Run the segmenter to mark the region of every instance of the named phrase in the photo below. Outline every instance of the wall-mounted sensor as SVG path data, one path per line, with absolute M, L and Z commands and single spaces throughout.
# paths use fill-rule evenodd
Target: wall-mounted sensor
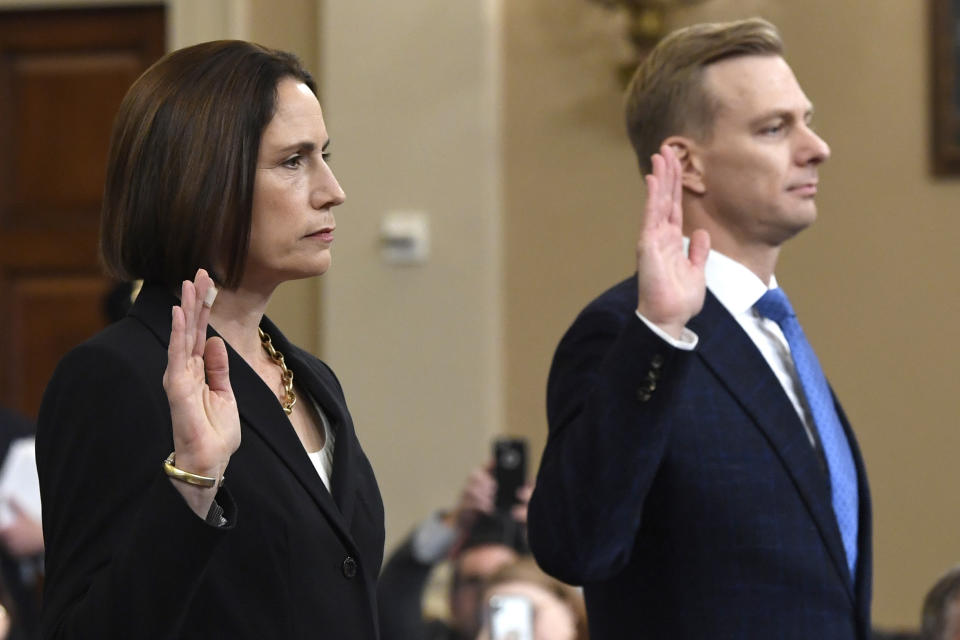
M 395 211 L 386 213 L 383 217 L 380 227 L 380 246 L 382 259 L 388 264 L 403 265 L 423 264 L 427 261 L 429 254 L 429 221 L 426 213 L 414 211 Z

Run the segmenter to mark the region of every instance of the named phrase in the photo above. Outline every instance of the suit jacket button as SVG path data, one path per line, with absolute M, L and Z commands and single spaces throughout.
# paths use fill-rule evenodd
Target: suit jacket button
M 651 393 L 645 389 L 641 388 L 637 393 L 638 399 L 642 402 L 647 402 L 651 397 Z
M 348 579 L 354 578 L 357 572 L 357 563 L 355 559 L 348 555 L 343 561 L 342 566 L 342 572 L 344 576 Z
M 661 368 L 664 362 L 663 358 L 659 353 L 653 356 L 651 361 L 651 365 L 653 369 L 657 369 Z

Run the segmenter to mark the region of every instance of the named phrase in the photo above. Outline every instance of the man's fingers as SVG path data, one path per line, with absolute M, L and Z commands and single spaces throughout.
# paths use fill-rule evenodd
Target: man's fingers
M 710 237 L 708 232 L 702 229 L 698 229 L 691 234 L 689 250 L 688 254 L 691 264 L 698 269 L 703 269 L 710 249 Z
M 669 222 L 678 226 L 682 225 L 682 168 L 679 159 L 671 147 L 664 147 L 664 153 L 671 170 L 671 193 L 672 197 Z

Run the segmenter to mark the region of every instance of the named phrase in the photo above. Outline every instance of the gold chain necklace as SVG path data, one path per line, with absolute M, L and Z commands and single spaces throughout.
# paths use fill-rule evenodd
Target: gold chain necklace
M 284 398 L 280 403 L 286 414 L 290 415 L 297 400 L 293 387 L 293 373 L 285 364 L 284 358 L 283 354 L 276 350 L 272 344 L 271 337 L 258 327 L 259 337 L 263 347 L 269 356 L 281 369 L 281 380 L 283 384 L 285 393 Z

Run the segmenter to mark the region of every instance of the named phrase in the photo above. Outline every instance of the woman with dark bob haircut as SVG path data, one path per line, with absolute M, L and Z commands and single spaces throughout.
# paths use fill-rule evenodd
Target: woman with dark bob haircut
M 329 268 L 335 223 L 332 211 L 345 197 L 327 162 L 328 138 L 314 82 L 294 56 L 246 42 L 220 40 L 179 50 L 161 59 L 134 83 L 120 107 L 112 138 L 101 226 L 101 253 L 108 272 L 121 279 L 146 281 L 129 315 L 66 355 L 47 387 L 39 417 L 37 449 L 47 548 L 43 638 L 152 639 L 377 638 L 375 583 L 381 565 L 384 539 L 382 502 L 373 471 L 360 446 L 338 380 L 324 363 L 290 343 L 264 313 L 274 289 L 284 281 L 321 275 Z

